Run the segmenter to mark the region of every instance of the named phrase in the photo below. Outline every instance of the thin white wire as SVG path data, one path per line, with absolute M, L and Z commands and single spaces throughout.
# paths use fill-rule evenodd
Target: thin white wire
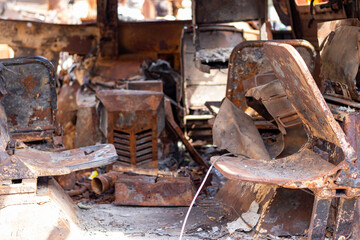
M 192 208 L 206 181 L 213 167 L 217 161 L 223 157 L 231 155 L 237 155 L 232 153 L 227 153 L 225 154 L 224 154 L 215 159 L 208 170 L 202 182 L 193 199 L 189 207 L 183 223 L 182 226 L 181 232 L 179 238 L 179 240 L 182 240 L 183 234 L 184 234 L 185 226 Z

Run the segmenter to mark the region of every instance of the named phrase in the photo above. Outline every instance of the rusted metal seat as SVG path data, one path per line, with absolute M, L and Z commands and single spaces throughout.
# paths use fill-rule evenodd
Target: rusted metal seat
M 2 103 L 5 108 L 8 121 L 8 127 L 13 139 L 25 142 L 48 140 L 52 141 L 54 137 L 61 135 L 55 121 L 55 113 L 57 101 L 55 82 L 55 70 L 50 61 L 42 57 L 37 56 L 33 57 L 24 57 L 9 59 L 0 59 L 2 84 L 1 88 L 7 93 L 3 93 Z
M 58 152 L 52 152 L 42 151 L 30 148 L 20 149 L 15 150 L 15 156 L 27 166 L 36 177 L 43 176 L 55 176 L 68 174 L 75 171 L 111 164 L 117 159 L 114 146 L 111 144 L 100 144 L 102 145 L 97 145 L 79 148 L 76 149 Z
M 228 178 L 264 184 L 272 184 L 288 188 L 310 188 L 315 195 L 313 210 L 309 231 L 309 239 L 323 239 L 330 207 L 333 198 L 340 197 L 337 212 L 337 219 L 334 239 L 350 233 L 354 213 L 355 201 L 359 195 L 359 187 L 357 183 L 358 175 L 358 168 L 356 164 L 357 157 L 355 152 L 343 130 L 333 116 L 304 61 L 294 47 L 287 44 L 273 43 L 265 43 L 264 50 L 278 79 L 281 83 L 291 104 L 302 121 L 308 136 L 308 141 L 298 152 L 288 157 L 270 160 L 248 159 L 243 157 L 223 158 L 216 162 L 215 167 Z M 336 165 L 325 160 L 319 155 L 313 151 L 313 144 L 314 139 L 321 139 L 333 144 L 341 149 L 345 159 Z
M 55 238 L 69 234 L 76 223 L 76 208 L 69 197 L 54 179 L 46 176 L 56 176 L 65 175 L 75 171 L 111 164 L 116 161 L 117 155 L 114 146 L 110 144 L 104 144 L 63 151 L 60 130 L 55 121 L 54 113 L 56 109 L 56 96 L 54 67 L 47 59 L 40 57 L 19 58 L 0 60 L 0 188 L 0 215 L 15 216 L 2 222 L 2 232 L 4 236 L 19 236 L 19 238 L 28 238 L 28 232 L 23 229 L 39 229 L 41 223 L 41 235 L 33 235 L 29 238 L 44 239 Z M 44 218 L 44 214 L 49 217 L 43 222 L 37 220 Z M 29 219 L 36 219 L 36 221 L 29 221 Z M 53 229 L 58 229 L 53 234 Z
M 52 176 L 69 174 L 73 171 L 96 167 L 109 164 L 115 161 L 117 156 L 113 145 L 103 145 L 91 146 L 65 151 L 55 147 L 57 143 L 62 143 L 55 140 L 59 133 L 54 114 L 56 106 L 55 70 L 52 64 L 46 59 L 42 57 L 21 57 L 23 58 L 5 59 L 0 61 L 1 82 L 0 83 L 2 104 L 0 117 L 1 127 L 1 140 L 0 180 L 13 179 L 36 178 L 42 176 Z M 50 152 L 37 150 L 23 144 L 22 142 L 33 142 L 32 146 L 42 149 L 50 150 Z M 42 141 L 48 141 L 50 147 L 41 148 L 37 146 L 42 145 Z M 10 148 L 12 151 L 10 156 L 4 151 Z
M 24 58 L 6 59 L 0 61 L 1 72 L 1 77 L 0 86 L 1 90 L 0 125 L 1 126 L 0 133 L 1 137 L 0 146 L 0 180 L 11 180 L 32 179 L 36 180 L 37 177 L 46 176 L 66 175 L 74 171 L 110 164 L 115 161 L 117 157 L 114 145 L 106 144 L 86 147 L 64 151 L 60 148 L 55 147 L 60 141 L 55 140 L 59 133 L 54 114 L 56 107 L 55 70 L 51 63 L 46 59 L 42 57 L 22 57 Z M 32 142 L 32 146 L 41 149 L 45 149 L 50 151 L 41 151 L 27 146 L 22 142 Z M 49 143 L 45 148 L 41 147 L 43 140 Z
M 335 165 L 328 162 L 323 159 L 317 154 L 306 148 L 299 152 L 288 157 L 271 160 L 264 160 L 240 158 L 223 157 L 215 166 L 228 178 L 260 183 L 277 185 L 289 188 L 318 188 L 325 187 L 326 185 L 323 180 L 325 176 L 335 174 L 338 169 Z

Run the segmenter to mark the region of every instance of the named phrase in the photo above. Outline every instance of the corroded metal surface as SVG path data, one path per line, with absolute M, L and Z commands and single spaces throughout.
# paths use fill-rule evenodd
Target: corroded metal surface
M 116 152 L 114 146 L 111 144 L 103 144 L 101 145 L 89 146 L 71 150 L 59 152 L 49 152 L 41 151 L 30 148 L 20 149 L 16 149 L 14 156 L 26 166 L 36 177 L 41 176 L 46 176 L 63 175 L 71 173 L 71 172 L 105 165 L 113 163 L 117 158 Z
M 245 155 L 255 159 L 262 159 L 269 160 L 271 159 L 257 128 L 256 127 L 253 120 L 245 113 L 241 110 L 237 108 L 226 97 L 215 120 L 213 130 L 213 140 L 215 145 L 220 148 L 228 150 L 229 152 L 246 154 Z
M 325 91 L 325 95 L 335 96 L 343 99 L 359 101 L 360 97 L 358 90 L 360 82 L 357 76 L 360 63 L 360 56 L 358 50 L 360 46 L 359 42 L 360 36 L 360 26 L 340 26 L 330 33 L 328 38 L 321 53 L 321 58 L 322 62 L 321 69 L 321 73 L 322 79 L 327 80 L 322 83 L 327 85 Z M 344 38 L 346 35 L 346 41 Z
M 356 156 L 354 150 L 348 141 L 344 132 L 334 118 L 314 80 L 304 61 L 294 47 L 286 44 L 266 43 L 264 48 L 267 56 L 270 60 L 272 66 L 276 74 L 284 88 L 289 100 L 306 127 L 310 136 L 321 138 L 337 145 L 343 150 L 347 161 L 353 161 Z
M 352 235 L 352 229 L 355 211 L 355 207 L 358 197 L 354 197 L 352 198 L 340 198 L 339 201 L 337 208 L 336 225 L 335 231 L 334 234 L 334 239 L 349 238 L 347 237 L 352 236 L 352 238 L 356 239 L 355 235 Z
M 296 112 L 292 106 L 285 93 L 284 89 L 281 84 L 277 79 L 272 81 L 250 89 L 246 93 L 245 97 L 251 97 L 257 100 L 257 102 L 261 102 L 273 119 L 281 132 L 286 136 L 286 129 L 291 127 L 298 126 L 301 128 L 301 121 Z M 248 105 L 261 113 L 262 106 L 257 107 L 252 104 L 250 99 L 247 100 Z M 249 80 L 254 79 L 253 77 Z M 255 76 L 255 80 L 257 79 Z M 269 120 L 272 121 L 272 119 Z
M 163 83 L 162 81 L 154 80 L 147 80 L 145 81 L 131 81 L 127 83 L 127 89 L 130 90 L 143 90 L 148 91 L 163 92 Z
M 208 72 L 201 71 L 196 65 L 196 59 L 193 57 L 198 54 L 193 42 L 193 32 L 191 28 L 187 29 L 184 29 L 181 41 L 182 73 L 182 78 L 184 86 L 184 93 L 185 97 L 184 102 L 187 114 L 189 114 L 190 110 L 199 109 L 206 109 L 205 104 L 206 101 L 220 101 L 224 98 L 228 71 L 227 68 L 229 56 L 231 49 L 244 40 L 243 33 L 235 28 L 228 26 L 214 26 L 199 27 L 197 31 L 201 50 L 198 51 L 213 51 L 213 53 L 208 55 L 212 56 L 214 55 L 222 59 L 220 60 L 209 57 L 206 60 L 200 61 L 200 64 L 208 67 Z M 215 65 L 215 67 L 210 67 L 211 65 Z
M 330 36 L 331 32 L 336 30 L 338 27 L 345 26 L 360 26 L 360 20 L 356 18 L 346 18 L 348 19 L 344 19 L 329 21 L 323 22 L 318 24 L 317 29 L 318 27 L 317 32 L 318 44 L 323 47 L 325 43 L 328 39 Z M 322 47 L 321 51 L 323 49 Z
M 221 102 L 225 95 L 228 67 L 228 60 L 232 49 L 240 42 L 244 41 L 243 32 L 232 26 L 208 25 L 205 26 L 200 26 L 196 28 L 196 44 L 194 44 L 194 28 L 184 29 L 181 41 L 181 59 L 182 85 L 184 97 L 182 99 L 185 110 L 184 123 L 187 135 L 194 140 L 199 139 L 203 140 L 211 138 L 211 128 L 207 122 L 212 116 L 211 114 L 195 115 L 192 111 L 209 111 L 205 105 L 208 101 Z M 199 117 L 196 120 L 192 117 Z
M 287 44 L 273 43 L 266 43 L 264 49 L 273 69 L 294 109 L 305 127 L 309 140 L 307 144 L 296 153 L 284 158 L 270 160 L 260 160 L 241 157 L 220 159 L 215 166 L 227 177 L 244 181 L 267 184 L 272 184 L 288 188 L 308 188 L 312 190 L 315 197 L 308 235 L 309 239 L 324 239 L 331 203 L 335 197 L 340 197 L 337 214 L 335 235 L 334 239 L 345 238 L 349 235 L 353 226 L 352 222 L 357 196 L 359 196 L 359 171 L 357 161 L 358 142 L 357 115 L 353 114 L 345 115 L 344 132 L 334 118 L 321 94 L 304 61 L 294 47 Z M 315 139 L 322 139 L 339 147 L 344 155 L 343 160 L 334 164 L 327 160 L 323 159 L 321 154 L 313 148 Z
M 315 199 L 314 201 L 312 214 L 310 223 L 308 237 L 309 235 L 309 240 L 314 239 L 312 240 L 323 239 L 325 238 L 326 227 L 328 219 L 331 203 L 333 199 L 328 197 L 328 198 L 321 197 L 317 195 L 315 195 Z
M 232 101 L 236 106 L 245 109 L 246 105 L 244 86 L 244 81 L 259 74 L 264 74 L 273 71 L 270 63 L 266 56 L 263 48 L 266 41 L 246 41 L 236 46 L 233 50 L 229 60 L 229 68 L 226 93 L 226 97 Z M 314 70 L 315 64 L 315 50 L 309 42 L 302 40 L 281 40 L 276 42 L 290 44 L 296 48 L 304 59 L 311 72 Z
M 309 194 L 303 191 L 294 189 L 290 189 L 278 188 L 275 195 L 269 204 L 265 212 L 263 217 L 257 227 L 261 232 L 265 232 L 272 235 L 279 236 L 286 236 L 301 235 L 305 234 L 308 228 L 311 217 L 312 209 L 314 198 Z
M 105 90 L 97 93 L 97 95 L 104 107 L 101 115 L 102 130 L 107 137 L 109 143 L 114 143 L 119 157 L 119 161 L 134 167 L 143 164 L 151 164 L 153 168 L 157 168 L 158 155 L 157 148 L 157 139 L 164 126 L 163 101 L 163 92 L 133 90 Z
M 111 57 L 118 56 L 119 52 L 119 43 L 118 38 L 119 40 L 118 29 L 118 23 L 119 23 L 117 10 L 118 4 L 118 0 L 106 0 L 108 1 L 96 0 L 97 10 L 97 20 L 99 28 L 100 36 L 101 41 L 102 39 L 102 45 L 100 49 L 102 57 Z
M 295 110 L 305 126 L 310 140 L 317 137 L 323 139 L 340 147 L 344 154 L 346 161 L 340 162 L 337 166 L 323 159 L 319 155 L 308 149 L 310 142 L 297 153 L 284 158 L 275 159 L 271 161 L 250 159 L 230 158 L 226 161 L 223 159 L 218 161 L 216 165 L 225 175 L 234 177 L 241 180 L 279 185 L 290 188 L 348 188 L 347 195 L 358 194 L 349 188 L 357 184 L 357 175 L 353 177 L 353 183 L 349 182 L 351 173 L 357 173 L 357 167 L 353 164 L 356 158 L 356 154 L 353 148 L 350 144 L 344 132 L 334 118 L 325 102 L 310 73 L 304 61 L 296 50 L 291 45 L 276 43 L 265 43 L 265 51 L 276 74 L 285 90 L 286 94 Z M 343 173 L 335 175 L 338 170 L 342 170 Z
M 6 93 L 3 98 L 3 102 L 8 119 L 8 126 L 13 138 L 24 141 L 32 141 L 51 138 L 55 131 L 55 116 L 56 102 L 55 73 L 53 65 L 47 59 L 40 57 L 23 57 L 25 58 L 5 59 L 0 61 L 4 66 L 1 72 L 2 76 L 5 80 Z
M 111 171 L 110 172 L 100 175 L 94 178 L 91 182 L 91 187 L 93 191 L 97 194 L 100 194 L 113 187 L 118 178 L 119 172 Z
M 37 49 L 48 49 L 55 52 L 59 52 L 64 51 L 72 53 L 86 54 L 96 45 L 96 41 L 98 41 L 98 28 L 94 25 L 72 25 L 52 24 L 37 22 L 10 20 L 2 20 L 0 22 L 0 30 L 2 33 L 0 37 L 0 41 L 13 47 L 19 47 Z M 13 34 L 15 30 L 16 34 Z
M 4 180 L 15 179 L 34 179 L 40 176 L 49 176 L 70 174 L 73 171 L 106 165 L 114 162 L 117 156 L 113 145 L 100 145 L 87 147 L 60 152 L 56 152 L 57 149 L 52 149 L 53 152 L 40 151 L 29 147 L 19 141 L 15 144 L 8 142 L 11 140 L 7 137 L 10 133 L 13 139 L 25 141 L 50 140 L 54 137 L 59 134 L 56 127 L 54 112 L 56 108 L 56 95 L 54 79 L 55 72 L 51 63 L 47 60 L 41 57 L 27 57 L 1 60 L 1 85 L 2 97 L 0 120 L 1 140 L 0 159 L 1 157 L 0 175 L 0 179 Z M 12 151 L 6 151 L 9 147 Z M 3 109 L 2 104 L 6 105 Z
M 257 20 L 265 17 L 265 2 L 262 0 L 242 0 L 238 1 L 226 0 L 221 1 L 211 0 L 197 0 L 193 2 L 193 6 L 194 18 L 195 24 L 207 24 L 216 23 L 233 22 L 251 20 Z
M 118 176 L 118 180 L 115 184 L 115 205 L 156 206 L 189 206 L 195 193 L 195 190 L 189 177 L 160 177 L 160 178 L 144 176 L 131 176 L 122 174 Z
M 291 19 L 291 24 L 293 35 L 298 39 L 304 39 L 310 42 L 318 50 L 319 48 L 317 36 L 317 24 L 330 20 L 339 19 L 344 19 L 348 17 L 357 17 L 357 12 L 356 8 L 351 8 L 352 2 L 342 2 L 332 1 L 313 3 L 313 7 L 310 9 L 310 4 L 302 1 L 288 1 L 287 4 L 289 15 Z M 325 5 L 329 6 L 324 8 Z
M 324 160 L 318 155 L 309 150 L 306 149 L 298 153 L 285 158 L 271 160 L 271 161 L 255 159 L 225 157 L 216 162 L 216 166 L 225 177 L 247 181 L 268 184 L 274 184 L 289 188 L 319 188 L 327 186 L 327 182 L 325 176 L 337 173 L 338 168 L 334 165 Z
M 0 31 L 4 34 L 1 34 L 0 39 L 1 43 L 9 45 L 14 51 L 16 57 L 19 57 L 35 55 L 43 56 L 50 60 L 56 67 L 59 59 L 59 52 L 67 52 L 75 54 L 87 54 L 100 41 L 98 26 L 89 24 L 90 25 L 75 25 L 53 24 L 31 21 L 6 20 L 2 19 L 0 21 Z

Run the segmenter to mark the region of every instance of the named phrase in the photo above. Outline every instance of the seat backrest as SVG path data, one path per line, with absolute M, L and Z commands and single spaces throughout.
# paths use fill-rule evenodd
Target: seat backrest
M 18 139 L 24 141 L 34 141 L 51 138 L 56 129 L 55 118 L 56 101 L 55 70 L 50 61 L 42 57 L 19 57 L 21 58 L 5 59 L 0 60 L 0 74 L 2 78 L 2 84 L 5 84 L 5 88 L 6 92 L 3 97 L 2 102 L 5 108 L 8 121 L 9 132 L 14 139 Z
M 351 160 L 355 158 L 355 152 L 349 143 L 344 132 L 338 123 L 334 118 L 303 59 L 296 49 L 292 45 L 270 42 L 264 44 L 265 53 L 270 62 L 275 73 L 285 90 L 287 96 L 289 100 L 305 126 L 310 137 L 314 136 L 335 144 L 342 149 L 347 160 Z
M 226 97 L 232 101 L 237 107 L 240 107 L 245 110 L 247 106 L 245 98 L 245 81 L 252 77 L 272 71 L 271 66 L 264 52 L 264 43 L 269 41 L 244 41 L 237 45 L 233 50 L 229 59 L 229 66 L 226 93 Z M 312 45 L 308 42 L 304 40 L 277 40 L 273 42 L 285 43 L 294 46 L 303 58 L 311 72 L 314 70 L 315 64 L 315 51 Z

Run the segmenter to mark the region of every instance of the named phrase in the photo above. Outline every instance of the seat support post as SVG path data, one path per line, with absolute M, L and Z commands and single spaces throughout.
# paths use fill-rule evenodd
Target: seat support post
M 308 240 L 323 240 L 325 237 L 325 233 L 328 220 L 331 203 L 333 199 L 333 197 L 323 197 L 317 194 L 316 193 L 314 201 L 312 214 L 310 223 L 308 236 Z
M 337 206 L 336 225 L 335 231 L 333 235 L 333 239 L 335 240 L 342 239 L 347 239 L 347 237 L 349 237 L 352 232 L 352 228 L 354 219 L 355 207 L 357 199 L 357 197 L 352 197 L 354 198 L 340 198 Z

